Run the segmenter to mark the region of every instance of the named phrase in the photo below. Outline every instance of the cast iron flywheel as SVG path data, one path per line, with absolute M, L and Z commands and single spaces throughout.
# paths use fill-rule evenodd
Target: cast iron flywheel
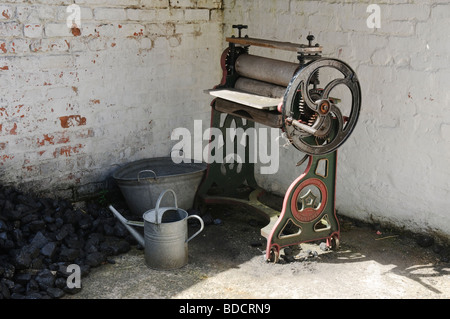
M 299 150 L 310 155 L 323 155 L 333 152 L 347 140 L 352 132 L 358 120 L 361 104 L 361 91 L 359 82 L 355 73 L 347 64 L 337 59 L 322 58 L 311 62 L 296 72 L 288 86 L 283 101 L 282 113 L 283 119 L 283 128 L 290 142 Z M 340 96 L 329 96 L 332 90 L 341 85 L 347 87 L 350 92 L 351 100 L 349 110 L 343 113 L 339 104 Z M 328 68 L 338 70 L 339 76 L 327 81 L 323 89 L 317 88 L 317 84 L 324 81 L 319 76 Z

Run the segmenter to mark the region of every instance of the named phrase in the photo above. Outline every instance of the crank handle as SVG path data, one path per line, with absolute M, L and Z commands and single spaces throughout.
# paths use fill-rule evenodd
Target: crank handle
M 285 121 L 287 125 L 292 125 L 295 127 L 312 135 L 315 135 L 317 132 L 317 130 L 309 126 L 291 118 L 290 116 L 288 119 L 287 117 Z

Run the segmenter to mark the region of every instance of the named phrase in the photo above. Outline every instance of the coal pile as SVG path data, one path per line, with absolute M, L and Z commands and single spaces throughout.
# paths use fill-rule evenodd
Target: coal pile
M 0 299 L 45 299 L 60 298 L 67 293 L 73 294 L 79 292 L 82 288 L 82 278 L 87 275 L 92 268 L 110 262 L 114 262 L 113 257 L 126 252 L 130 249 L 130 245 L 136 244 L 135 240 L 107 208 L 95 202 L 87 203 L 85 209 L 76 208 L 67 200 L 44 198 L 36 198 L 14 189 L 0 186 Z M 74 287 L 68 283 L 68 278 L 73 273 L 66 268 L 72 264 L 78 265 L 81 272 L 81 287 Z

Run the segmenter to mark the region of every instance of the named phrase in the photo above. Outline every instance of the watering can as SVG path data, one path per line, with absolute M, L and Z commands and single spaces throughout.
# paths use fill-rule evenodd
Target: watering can
M 162 269 L 167 270 L 180 268 L 187 264 L 188 260 L 188 242 L 199 234 L 203 230 L 204 226 L 202 218 L 197 215 L 189 215 L 185 210 L 178 208 L 176 195 L 173 190 L 167 189 L 160 194 L 154 209 L 146 211 L 143 215 L 144 222 L 129 221 L 110 205 L 109 208 L 118 219 L 144 248 L 145 254 L 145 260 L 148 267 L 155 269 Z M 188 233 L 187 220 L 194 217 L 200 221 L 200 229 L 188 238 Z M 163 197 L 167 192 L 171 192 L 173 196 L 175 205 L 174 207 L 160 207 L 160 203 Z M 132 226 L 144 227 L 144 237 L 135 229 Z

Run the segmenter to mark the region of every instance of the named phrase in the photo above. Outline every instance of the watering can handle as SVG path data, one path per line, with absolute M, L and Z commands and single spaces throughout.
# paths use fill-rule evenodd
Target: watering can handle
M 200 225 L 201 225 L 199 230 L 194 234 L 186 240 L 186 244 L 187 243 L 192 239 L 198 235 L 203 229 L 204 227 L 204 223 L 201 217 L 197 215 L 191 215 L 186 218 L 187 219 L 192 218 L 196 218 L 200 221 Z
M 175 192 L 171 189 L 167 189 L 160 194 L 157 200 L 156 206 L 155 209 L 155 222 L 158 224 L 162 223 L 161 222 L 162 216 L 163 215 L 159 216 L 159 209 L 160 203 L 164 195 L 169 191 L 172 193 L 174 200 L 175 204 L 175 208 L 178 209 L 177 202 L 177 198 Z
M 158 177 L 154 171 L 152 170 L 141 170 L 143 171 L 139 171 L 137 175 L 137 179 L 139 183 L 140 181 L 140 174 L 144 172 L 149 172 L 153 173 L 155 177 L 153 178 L 155 179 L 159 178 Z

